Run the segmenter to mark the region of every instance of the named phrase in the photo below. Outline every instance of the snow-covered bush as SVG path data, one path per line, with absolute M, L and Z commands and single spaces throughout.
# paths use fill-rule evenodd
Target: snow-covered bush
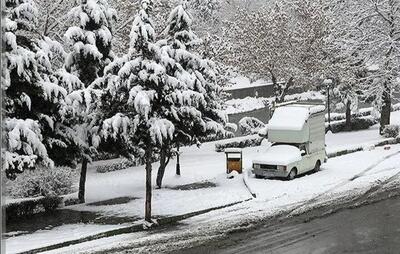
M 232 132 L 233 133 L 237 131 L 238 127 L 236 124 L 232 123 L 227 123 L 225 126 L 225 130 L 229 132 Z
M 383 132 L 383 136 L 386 138 L 395 138 L 399 136 L 400 130 L 400 126 L 398 125 L 388 125 L 384 128 Z
M 17 220 L 22 217 L 29 216 L 40 211 L 40 206 L 41 200 L 42 199 L 38 198 L 36 199 L 24 200 L 24 201 L 12 203 L 5 205 L 5 209 L 6 219 L 7 222 L 15 220 Z
M 97 161 L 106 160 L 115 159 L 119 157 L 119 155 L 114 153 L 104 152 L 105 151 L 101 151 L 99 152 L 95 155 L 93 157 L 93 161 Z
M 7 195 L 16 198 L 20 198 L 44 196 L 53 197 L 71 193 L 75 191 L 75 185 L 77 178 L 76 170 L 66 167 L 56 167 L 52 169 L 43 167 L 39 167 L 34 170 L 28 170 L 21 174 L 14 180 L 7 180 L 5 190 Z
M 96 167 L 96 172 L 100 173 L 104 173 L 116 171 L 125 169 L 130 167 L 137 166 L 137 162 L 135 161 L 124 159 L 120 160 L 122 161 L 114 162 L 104 165 L 100 165 Z
M 352 118 L 359 118 L 367 116 L 370 116 L 373 109 L 371 108 L 367 108 L 369 109 L 365 109 L 358 111 L 360 112 L 353 112 L 351 115 Z M 336 121 L 345 120 L 346 118 L 346 114 L 344 113 L 331 113 L 330 120 L 332 121 Z M 327 123 L 328 119 L 328 114 L 326 114 L 325 116 L 325 120 Z
M 371 117 L 365 117 L 361 118 L 356 118 L 351 120 L 351 126 L 350 130 L 353 131 L 362 130 L 367 129 L 374 125 L 378 123 L 377 120 Z M 332 122 L 331 125 L 331 129 L 332 133 L 336 133 L 345 131 L 349 131 L 346 129 L 346 125 L 345 121 L 339 121 L 337 122 Z M 326 128 L 328 128 L 328 126 L 326 123 Z
M 259 132 L 259 130 L 265 127 L 265 124 L 258 119 L 254 117 L 243 117 L 239 122 L 239 128 L 241 133 L 245 135 L 255 134 Z
M 218 152 L 222 152 L 227 148 L 242 148 L 251 147 L 260 146 L 264 138 L 262 137 L 250 137 L 248 138 L 243 139 L 236 141 L 232 141 L 217 143 L 215 145 L 215 151 Z
M 145 164 L 143 158 L 139 158 L 134 160 L 122 159 L 120 161 L 112 162 L 108 163 L 110 164 L 100 165 L 96 167 L 96 172 L 100 173 L 104 173 L 116 171 L 125 169 L 130 167 L 134 167 Z M 152 162 L 153 161 L 154 162 L 158 161 L 159 157 L 158 154 L 153 154 Z
M 398 103 L 393 105 L 392 106 L 392 111 L 400 111 L 400 103 Z

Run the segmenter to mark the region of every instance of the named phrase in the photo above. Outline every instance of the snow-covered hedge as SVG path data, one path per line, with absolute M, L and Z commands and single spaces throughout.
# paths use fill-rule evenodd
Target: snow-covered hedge
M 354 112 L 351 114 L 352 118 L 358 118 L 372 115 L 373 108 L 371 107 L 367 108 L 360 109 L 358 112 Z M 333 112 L 332 114 L 331 112 L 331 121 L 337 121 L 344 120 L 346 117 L 345 113 L 337 113 Z M 392 107 L 391 111 L 400 111 L 400 103 L 399 103 L 392 105 Z M 328 121 L 328 114 L 325 115 L 325 120 Z
M 400 103 L 398 103 L 393 105 L 392 106 L 392 111 L 400 111 Z
M 352 118 L 358 118 L 368 116 L 370 116 L 372 111 L 372 108 L 367 108 L 369 109 L 361 110 L 358 112 L 354 113 L 354 112 L 351 114 Z M 344 113 L 331 113 L 331 117 L 330 115 L 331 121 L 336 121 L 345 120 L 346 118 L 346 114 Z M 325 117 L 325 121 L 328 121 L 328 114 L 326 114 Z
M 331 129 L 332 133 L 336 133 L 344 131 L 351 131 L 362 130 L 367 129 L 374 125 L 378 123 L 378 121 L 372 117 L 368 116 L 369 117 L 355 118 L 351 120 L 351 125 L 350 130 L 347 130 L 345 121 L 343 121 L 331 122 Z M 328 126 L 326 123 L 326 128 L 328 128 Z
M 120 155 L 111 153 L 105 152 L 100 152 L 95 155 L 94 154 L 93 161 L 97 161 L 106 160 L 115 159 L 119 157 L 119 156 Z
M 400 130 L 400 126 L 398 125 L 388 125 L 384 128 L 383 132 L 383 136 L 386 138 L 395 138 L 399 136 Z
M 63 198 L 59 196 L 48 196 L 44 197 L 33 198 L 22 200 L 18 202 L 12 202 L 5 205 L 6 221 L 17 220 L 22 217 L 30 216 L 37 213 L 44 212 L 49 212 L 53 211 L 62 205 L 63 201 Z
M 63 195 L 75 192 L 75 184 L 77 181 L 77 174 L 75 170 L 67 167 L 56 167 L 52 169 L 41 167 L 39 167 L 34 170 L 28 170 L 21 174 L 14 180 L 6 180 L 6 186 L 5 191 L 6 195 L 15 198 L 37 197 L 40 196 L 50 197 Z
M 223 142 L 215 144 L 215 150 L 218 152 L 222 152 L 227 148 L 239 148 L 252 147 L 261 145 L 261 143 L 264 138 L 256 136 L 257 137 L 251 136 L 250 137 L 238 140 L 235 140 L 227 142 Z
M 116 171 L 125 169 L 130 167 L 134 167 L 142 165 L 144 165 L 144 160 L 139 158 L 140 159 L 134 160 L 122 159 L 119 161 L 110 162 L 109 164 L 105 164 L 97 166 L 96 168 L 96 172 L 100 173 L 104 173 Z M 155 154 L 153 154 L 152 161 L 155 162 L 159 160 L 159 156 Z
M 99 173 L 104 173 L 116 171 L 125 169 L 131 167 L 137 166 L 139 162 L 126 159 L 121 159 L 123 160 L 119 161 L 104 165 L 100 165 L 96 167 L 96 171 Z

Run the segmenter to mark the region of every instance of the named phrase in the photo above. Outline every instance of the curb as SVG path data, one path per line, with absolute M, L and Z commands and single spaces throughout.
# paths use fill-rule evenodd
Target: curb
M 254 198 L 256 198 L 256 194 L 251 188 L 249 182 L 248 184 L 248 179 L 250 171 L 248 169 L 244 169 L 243 172 L 243 181 L 245 186 L 249 192 L 252 196 Z
M 78 239 L 68 241 L 51 245 L 30 250 L 29 251 L 19 252 L 19 254 L 30 254 L 43 252 L 57 249 L 77 244 L 109 237 L 119 235 L 138 232 L 142 231 L 146 231 L 141 223 L 137 225 L 135 225 L 116 229 L 107 231 Z M 182 220 L 199 215 L 204 214 L 209 212 L 226 208 L 252 200 L 252 198 L 232 203 L 225 205 L 206 209 L 185 214 L 163 218 L 157 220 L 159 226 L 163 226 L 175 223 Z
M 369 146 L 367 145 L 378 147 L 388 145 L 400 144 L 400 137 L 397 138 L 392 138 L 386 139 L 382 141 L 374 142 L 376 143 L 370 142 L 372 143 L 366 143 L 362 146 L 360 146 L 348 149 L 341 150 L 327 154 L 328 159 L 329 158 L 332 158 L 345 155 L 352 153 L 358 152 L 359 151 L 363 151 L 365 146 Z

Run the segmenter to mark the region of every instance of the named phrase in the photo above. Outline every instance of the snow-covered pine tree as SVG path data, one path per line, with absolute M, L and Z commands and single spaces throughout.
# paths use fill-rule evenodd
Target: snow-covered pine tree
M 145 221 L 151 222 L 151 198 L 152 194 L 151 171 L 152 156 L 167 140 L 171 140 L 174 132 L 174 125 L 162 116 L 163 105 L 166 105 L 166 99 L 169 92 L 179 85 L 176 79 L 166 75 L 166 66 L 173 63 L 167 56 L 163 56 L 159 47 L 155 42 L 155 33 L 152 21 L 148 14 L 152 7 L 152 2 L 148 0 L 141 0 L 141 8 L 133 22 L 130 35 L 131 39 L 129 53 L 108 66 L 106 70 L 106 75 L 103 81 L 107 88 L 102 100 L 103 114 L 108 118 L 104 121 L 102 132 L 103 139 L 123 140 L 127 149 L 127 154 L 143 156 L 145 161 L 146 177 Z
M 4 107 L 2 113 L 4 118 L 2 157 L 3 168 L 6 172 L 7 177 L 13 178 L 27 168 L 34 168 L 37 163 L 42 163 L 51 167 L 54 163 L 50 156 L 49 151 L 56 146 L 64 146 L 63 142 L 54 129 L 54 122 L 59 115 L 58 111 L 61 103 L 66 95 L 66 91 L 57 84 L 56 80 L 47 78 L 51 68 L 50 63 L 46 58 L 49 51 L 45 49 L 45 39 L 37 41 L 33 40 L 31 34 L 37 13 L 34 2 L 30 0 L 6 0 L 5 5 L 5 16 L 2 27 L 3 37 L 2 72 L 2 84 Z
M 84 86 L 82 90 L 69 91 L 71 92 L 67 97 L 67 101 L 71 106 L 70 111 L 77 116 L 72 118 L 75 126 L 76 135 L 86 144 L 82 152 L 82 159 L 81 174 L 79 188 L 79 196 L 80 202 L 85 202 L 85 188 L 87 165 L 90 160 L 91 153 L 98 143 L 98 137 L 92 135 L 96 128 L 96 119 L 92 119 L 93 115 L 93 103 L 99 92 L 94 89 L 96 85 L 95 80 L 99 77 L 103 76 L 104 67 L 111 62 L 114 56 L 111 49 L 112 33 L 112 24 L 116 17 L 115 12 L 108 4 L 107 0 L 81 0 L 80 5 L 72 9 L 69 14 L 79 20 L 79 26 L 75 26 L 71 27 L 66 31 L 65 35 L 72 48 L 65 61 L 65 67 L 68 72 L 78 77 Z
M 190 14 L 187 10 L 187 1 L 182 1 L 179 5 L 172 10 L 169 17 L 166 30 L 164 31 L 167 37 L 166 42 L 161 42 L 163 51 L 175 61 L 175 65 L 171 66 L 167 70 L 168 74 L 175 77 L 181 84 L 182 93 L 181 97 L 185 100 L 191 100 L 194 102 L 189 104 L 175 103 L 169 110 L 165 110 L 165 117 L 173 123 L 175 127 L 175 134 L 173 139 L 162 147 L 160 159 L 160 166 L 158 171 L 157 182 L 158 187 L 161 187 L 165 168 L 169 160 L 168 155 L 172 155 L 171 151 L 173 147 L 177 147 L 177 167 L 176 171 L 178 175 L 180 174 L 179 155 L 179 147 L 183 145 L 187 145 L 195 143 L 199 144 L 202 140 L 222 137 L 232 135 L 232 133 L 225 131 L 224 127 L 227 121 L 227 116 L 221 113 L 222 97 L 222 90 L 218 85 L 216 81 L 216 73 L 214 63 L 193 52 L 193 48 L 198 45 L 200 41 L 191 28 L 192 22 L 192 18 Z

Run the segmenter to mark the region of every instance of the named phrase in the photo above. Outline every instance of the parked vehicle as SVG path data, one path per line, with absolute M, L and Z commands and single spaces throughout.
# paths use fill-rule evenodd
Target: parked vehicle
M 325 109 L 324 105 L 318 104 L 293 103 L 288 105 L 278 106 L 268 124 L 268 140 L 273 143 L 266 153 L 261 155 L 258 159 L 253 160 L 253 173 L 259 178 L 284 177 L 282 178 L 292 179 L 299 175 L 313 170 L 318 171 L 323 163 L 327 161 L 325 146 L 325 120 L 324 113 Z

